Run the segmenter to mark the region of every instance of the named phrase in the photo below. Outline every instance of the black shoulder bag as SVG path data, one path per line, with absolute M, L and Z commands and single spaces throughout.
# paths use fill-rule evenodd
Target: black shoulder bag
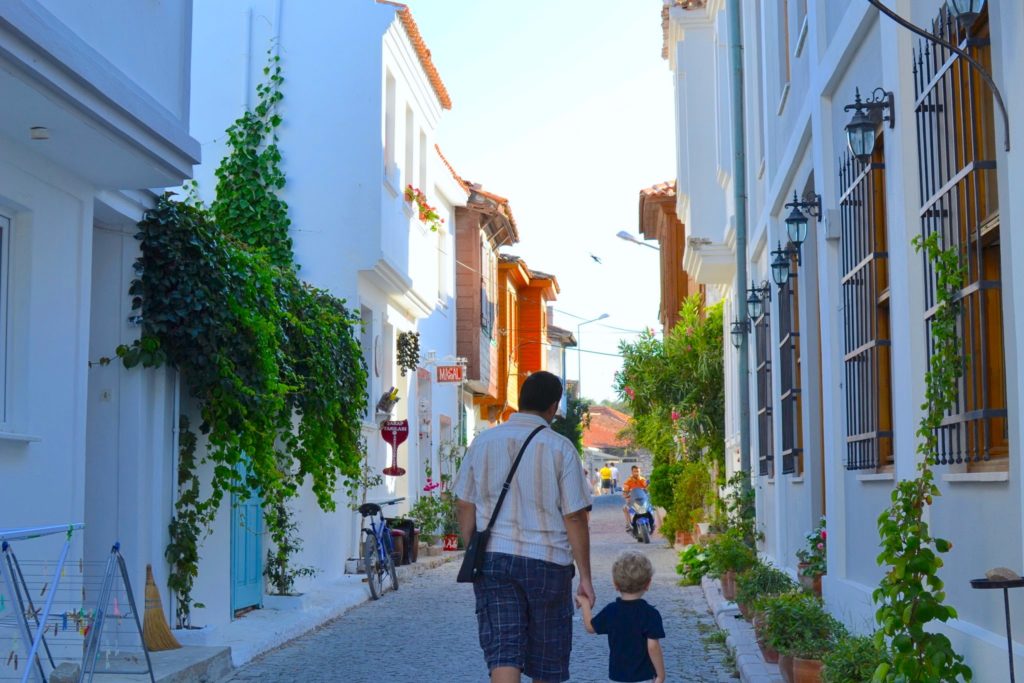
M 491 532 L 520 461 L 528 445 L 537 433 L 543 430 L 545 426 L 536 428 L 526 439 L 511 467 L 502 488 L 487 526 L 485 530 L 474 530 L 466 550 L 457 578 L 458 583 L 472 583 L 481 576 L 483 568 L 485 555 Z

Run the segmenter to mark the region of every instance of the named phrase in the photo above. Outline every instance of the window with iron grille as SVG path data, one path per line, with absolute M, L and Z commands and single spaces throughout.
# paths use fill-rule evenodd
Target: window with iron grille
M 954 405 L 947 413 L 938 434 L 937 464 L 965 464 L 973 469 L 1006 469 L 1008 446 L 1000 257 L 1000 226 L 997 190 L 993 102 L 991 93 L 963 59 L 938 45 L 918 44 L 914 61 L 918 150 L 921 181 L 921 224 L 924 237 L 938 232 L 943 247 L 956 247 L 965 276 L 959 290 L 957 327 L 961 346 L 962 372 Z M 969 53 L 990 70 L 991 60 L 987 9 L 974 23 L 969 37 L 944 8 L 932 25 L 933 31 Z M 930 329 L 936 310 L 935 272 L 925 257 L 925 318 L 929 355 L 933 345 Z
M 878 138 L 872 160 L 863 164 L 848 152 L 840 165 L 840 205 L 842 232 L 842 278 L 847 449 L 847 469 L 860 470 L 886 468 L 892 466 L 893 450 L 891 375 L 890 297 L 887 242 L 883 139 Z
M 782 439 L 782 474 L 800 475 L 803 471 L 802 426 L 802 409 L 800 379 L 801 354 L 799 324 L 799 289 L 794 247 L 791 243 L 787 246 L 794 254 L 791 258 L 790 276 L 785 285 L 779 289 L 779 324 L 781 435 Z
M 772 410 L 771 344 L 768 305 L 766 304 L 762 315 L 754 321 L 754 331 L 756 366 L 758 444 L 759 464 L 759 475 L 763 476 L 774 477 L 773 440 L 774 436 Z

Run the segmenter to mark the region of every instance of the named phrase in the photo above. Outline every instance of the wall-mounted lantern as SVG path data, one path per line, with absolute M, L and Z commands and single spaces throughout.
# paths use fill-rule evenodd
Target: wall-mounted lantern
M 877 137 L 877 129 L 882 121 L 888 122 L 890 130 L 895 125 L 893 93 L 879 87 L 874 90 L 870 98 L 862 101 L 858 87 L 855 92 L 855 103 L 844 106 L 844 111 L 854 110 L 853 118 L 845 127 L 848 145 L 851 152 L 861 163 L 868 163 L 873 153 Z
M 785 221 L 789 240 L 796 249 L 798 265 L 802 265 L 801 248 L 802 243 L 806 240 L 809 222 L 804 210 L 813 217 L 820 218 L 821 214 L 821 201 L 819 195 L 812 193 L 805 194 L 803 200 L 799 198 L 794 190 L 793 201 L 783 206 L 793 209 Z
M 764 303 L 771 300 L 770 288 L 767 281 L 762 282 L 761 286 L 756 286 L 752 280 L 751 286 L 747 291 L 747 298 L 746 300 L 748 317 L 752 320 L 756 320 L 764 314 Z
M 947 0 L 947 6 L 960 25 L 969 29 L 981 12 L 985 4 L 985 0 Z
M 788 248 L 783 249 L 780 242 L 777 249 L 771 253 L 775 257 L 771 264 L 772 276 L 774 282 L 780 289 L 786 285 L 791 275 L 792 256 L 796 255 L 796 250 Z
M 750 327 L 749 320 L 743 319 L 745 320 L 734 320 L 731 324 L 731 337 L 733 346 L 738 349 L 742 346 L 744 336 L 749 333 Z

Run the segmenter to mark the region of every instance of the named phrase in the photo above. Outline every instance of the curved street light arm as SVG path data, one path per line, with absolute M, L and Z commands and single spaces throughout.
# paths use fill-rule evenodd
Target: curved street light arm
M 973 67 L 988 85 L 996 100 L 1003 118 L 1004 130 L 1004 145 L 1005 151 L 1010 152 L 1009 121 L 1008 114 L 1001 93 L 990 75 L 980 63 L 965 51 L 938 36 L 918 27 L 900 16 L 886 6 L 882 4 L 881 0 L 867 0 L 867 2 L 875 7 L 881 12 L 900 25 L 932 42 L 940 45 L 962 57 Z

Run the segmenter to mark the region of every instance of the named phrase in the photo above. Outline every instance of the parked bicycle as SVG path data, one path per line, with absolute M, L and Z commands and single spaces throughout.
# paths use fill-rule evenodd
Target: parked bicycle
M 372 599 L 378 599 L 383 594 L 385 576 L 390 576 L 392 590 L 398 590 L 398 579 L 394 557 L 394 547 L 391 530 L 382 512 L 382 506 L 394 505 L 404 500 L 404 498 L 398 498 L 376 503 L 369 502 L 361 505 L 358 510 L 364 519 L 369 518 L 370 528 L 363 528 L 362 556 L 364 567 Z

